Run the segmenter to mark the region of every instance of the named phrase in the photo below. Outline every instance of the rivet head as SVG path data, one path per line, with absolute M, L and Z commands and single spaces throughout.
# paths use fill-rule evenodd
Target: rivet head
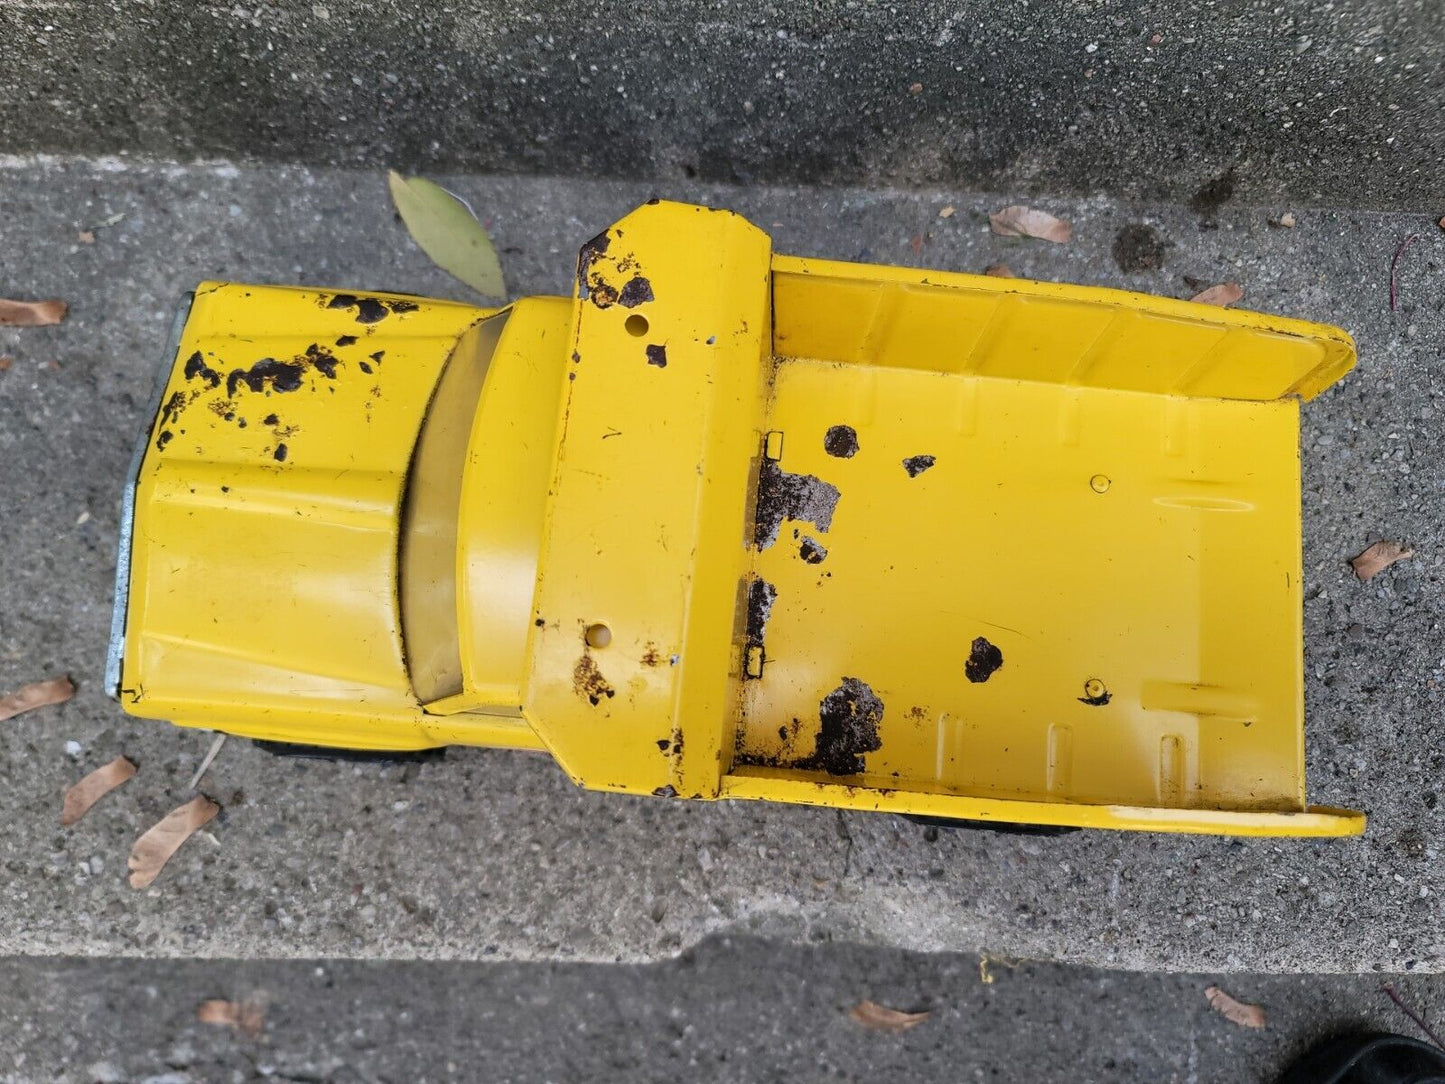
M 1097 493 L 1103 494 L 1110 488 L 1111 482 L 1110 478 L 1102 474 L 1095 474 L 1090 480 L 1090 487 Z
M 1084 691 L 1086 696 L 1090 699 L 1098 699 L 1105 695 L 1107 688 L 1102 680 L 1095 678 L 1090 678 L 1084 684 Z

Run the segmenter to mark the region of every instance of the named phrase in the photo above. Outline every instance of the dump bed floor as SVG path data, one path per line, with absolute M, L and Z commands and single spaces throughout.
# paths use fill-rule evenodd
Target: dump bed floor
M 768 418 L 779 481 L 761 486 L 756 584 L 750 589 L 750 668 L 733 772 L 784 768 L 864 786 L 1008 798 L 1163 807 L 1298 810 L 1303 807 L 1297 427 L 1297 402 L 1192 398 L 785 357 L 778 358 Z

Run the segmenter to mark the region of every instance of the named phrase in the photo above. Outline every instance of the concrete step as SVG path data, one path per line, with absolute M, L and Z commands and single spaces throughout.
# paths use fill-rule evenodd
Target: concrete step
M 708 941 L 676 960 L 650 965 L 498 962 L 0 960 L 0 1081 L 54 1084 L 241 1084 L 262 1080 L 342 1084 L 432 1084 L 443 1081 L 688 1081 L 703 1082 L 935 1080 L 1016 1084 L 1066 1080 L 1079 1084 L 1269 1082 L 1309 1044 L 1342 1028 L 1421 1034 L 1380 989 L 1379 976 L 1137 974 L 1030 962 L 1010 963 L 949 955 L 922 955 L 840 944 L 793 946 L 741 937 Z M 928 1011 L 927 1019 L 899 1036 L 864 1030 L 847 1017 L 863 998 L 906 1011 Z M 217 997 L 263 1008 L 259 1036 L 196 1022 L 197 1006 Z M 1395 981 L 1398 997 L 1429 1022 L 1445 1015 L 1445 981 L 1408 975 Z M 1208 1007 L 1204 992 L 1211 984 L 1266 1011 L 1267 1027 L 1256 1031 L 1231 1024 Z
M 985 214 L 1011 201 L 1007 195 L 628 183 L 555 178 L 443 177 L 491 222 L 516 294 L 567 291 L 577 244 L 652 194 L 732 206 L 769 230 L 781 252 L 975 271 L 1003 259 L 1020 275 L 1189 296 L 1186 279 L 1242 282 L 1249 307 L 1342 324 L 1359 339 L 1360 369 L 1303 411 L 1309 798 L 1371 812 L 1364 838 L 1331 842 L 1247 841 L 1085 832 L 1052 840 L 926 830 L 893 817 L 767 806 L 665 802 L 578 792 L 545 756 L 458 749 L 440 763 L 403 767 L 280 761 L 239 739 L 227 743 L 205 786 L 226 807 L 212 837 L 190 840 L 151 889 L 136 893 L 124 883 L 125 855 L 137 834 L 179 801 L 211 738 L 125 717 L 100 692 L 121 481 L 175 299 L 202 277 L 465 294 L 413 247 L 393 216 L 381 173 L 9 157 L 1 168 L 0 295 L 66 298 L 72 315 L 58 328 L 0 329 L 0 352 L 14 361 L 0 376 L 1 687 L 68 670 L 82 683 L 74 701 L 0 725 L 0 955 L 641 960 L 670 956 L 712 933 L 751 933 L 789 941 L 842 940 L 928 951 L 989 952 L 1118 968 L 1348 972 L 1445 970 L 1439 744 L 1442 496 L 1439 273 L 1445 238 L 1429 216 L 1227 203 L 1213 211 L 1094 198 L 1035 201 L 1075 223 L 1070 246 L 1015 242 L 989 234 Z M 140 775 L 68 831 L 57 826 L 61 792 L 72 780 L 122 752 L 141 765 Z M 1345 560 L 1377 538 L 1406 539 L 1419 555 L 1367 584 L 1355 580 Z M 1121 229 L 1142 223 L 1164 244 L 1162 269 L 1126 273 L 1113 252 Z M 1419 235 L 1399 263 L 1399 310 L 1389 308 L 1390 259 L 1405 234 Z M 122 215 L 86 245 L 76 235 Z M 1268 223 L 1286 209 L 1297 217 L 1289 230 Z

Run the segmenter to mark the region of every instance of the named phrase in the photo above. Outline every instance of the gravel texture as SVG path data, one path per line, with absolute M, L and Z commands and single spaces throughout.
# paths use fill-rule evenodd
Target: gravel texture
M 0 6 L 0 151 L 208 158 L 682 181 L 930 186 L 1174 200 L 1232 187 L 1240 196 L 1420 210 L 1445 197 L 1442 47 L 1445 10 L 1429 0 L 1150 0 L 861 3 L 854 0 L 635 0 L 605 9 L 562 1 L 418 0 L 13 0 Z
M 1420 1035 L 1369 976 L 1149 975 L 838 945 L 787 946 L 741 937 L 708 941 L 675 960 L 656 964 L 14 960 L 0 962 L 0 1078 L 6 1084 L 242 1084 L 259 1081 L 353 1084 L 431 1084 L 444 1081 L 796 1082 L 905 1080 L 1003 1084 L 1066 1080 L 1077 1084 L 1267 1082 L 1313 1041 L 1337 1031 L 1381 1029 Z M 197 1006 L 220 997 L 262 1009 L 262 1029 L 255 1037 L 196 1022 Z M 862 999 L 930 1016 L 903 1035 L 867 1031 L 847 1014 Z M 1210 1010 L 1203 991 L 1216 982 L 1239 999 L 1265 1007 L 1267 1027 L 1249 1031 Z M 1408 976 L 1395 984 L 1403 1001 L 1431 1022 L 1445 1015 L 1445 982 Z

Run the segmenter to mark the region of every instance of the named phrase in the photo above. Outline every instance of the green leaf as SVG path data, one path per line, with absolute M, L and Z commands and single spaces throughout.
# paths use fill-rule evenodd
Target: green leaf
M 491 298 L 504 299 L 506 292 L 501 266 L 494 246 L 483 226 L 460 200 L 433 182 L 420 177 L 406 178 L 394 171 L 389 171 L 388 182 L 393 201 L 414 241 L 434 263 L 480 293 Z

